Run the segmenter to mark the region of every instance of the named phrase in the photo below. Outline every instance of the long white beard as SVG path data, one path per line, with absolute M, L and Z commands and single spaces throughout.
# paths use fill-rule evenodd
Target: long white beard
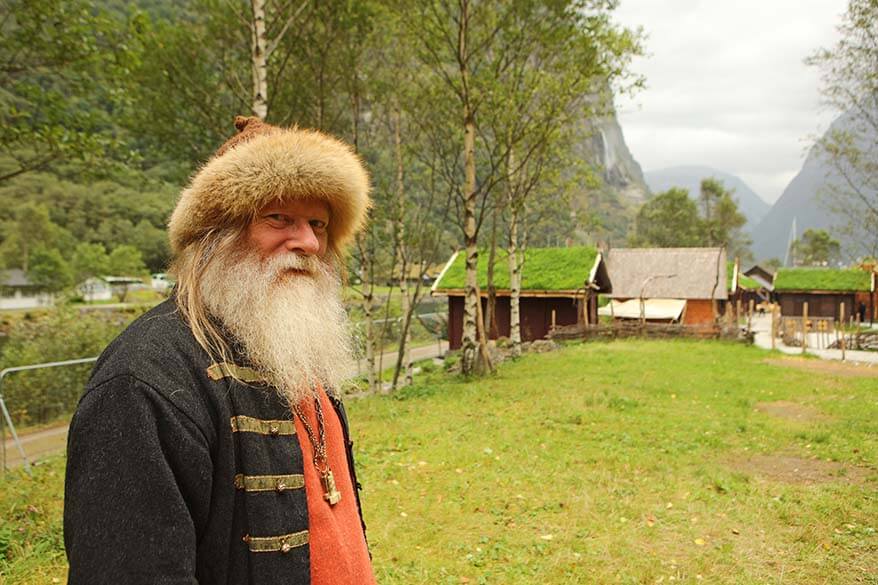
M 341 299 L 341 284 L 337 275 L 328 264 L 314 257 L 302 256 L 291 252 L 264 260 L 254 253 L 243 256 L 232 253 L 209 264 L 200 283 L 201 294 L 210 313 L 218 318 L 244 350 L 245 356 L 292 405 L 313 394 L 312 385 L 319 382 L 327 392 L 337 392 L 341 384 L 353 368 L 353 353 L 348 321 Z

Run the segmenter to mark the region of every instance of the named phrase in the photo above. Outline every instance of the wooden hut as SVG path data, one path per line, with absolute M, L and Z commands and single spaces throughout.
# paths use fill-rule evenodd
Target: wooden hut
M 639 249 L 614 249 L 609 252 L 608 259 L 609 278 L 613 285 L 610 310 L 601 312 L 617 318 L 643 318 L 647 320 L 679 322 L 685 324 L 712 324 L 722 312 L 729 297 L 726 253 L 724 248 L 643 248 Z M 640 307 L 640 312 L 629 310 L 636 305 Z
M 845 304 L 845 317 L 855 315 L 860 303 L 864 305 L 866 316 L 875 315 L 876 273 L 857 269 L 805 268 L 780 268 L 774 278 L 774 292 L 780 306 L 782 316 L 799 317 L 803 315 L 804 303 L 808 303 L 808 316 L 839 318 L 841 302 Z
M 729 295 L 729 302 L 731 306 L 737 308 L 738 303 L 740 303 L 742 310 L 746 312 L 751 301 L 756 305 L 761 303 L 770 301 L 771 288 L 767 287 L 761 274 L 758 279 L 750 276 L 745 272 L 741 271 L 740 261 L 737 259 L 733 262 L 728 262 L 727 279 Z
M 597 294 L 612 291 L 602 254 L 594 247 L 570 247 L 566 248 L 532 248 L 527 250 L 523 268 L 520 301 L 520 319 L 522 342 L 545 338 L 554 324 L 558 326 L 597 322 Z M 465 272 L 465 252 L 456 252 L 449 260 L 431 289 L 432 295 L 448 295 L 448 328 L 450 349 L 461 348 L 463 328 Z M 496 294 L 494 327 L 487 330 L 489 338 L 508 337 L 510 333 L 510 298 L 508 260 L 506 253 L 498 250 L 494 264 L 494 285 Z M 483 315 L 488 314 L 487 254 L 480 252 L 478 268 L 478 283 Z
M 760 285 L 764 289 L 770 292 L 773 290 L 773 285 L 775 274 L 774 272 L 757 264 L 742 273 Z

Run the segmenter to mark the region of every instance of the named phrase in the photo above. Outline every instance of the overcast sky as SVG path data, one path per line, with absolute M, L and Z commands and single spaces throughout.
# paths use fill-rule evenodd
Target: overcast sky
M 641 25 L 647 37 L 644 42 L 647 55 L 634 61 L 632 70 L 646 77 L 647 88 L 631 98 L 617 98 L 620 120 L 627 145 L 645 171 L 680 165 L 706 165 L 738 176 L 768 203 L 774 202 L 801 167 L 812 137 L 826 129 L 836 115 L 820 103 L 818 71 L 803 64 L 803 59 L 819 47 L 831 47 L 838 37 L 836 28 L 846 7 L 846 0 L 621 0 L 615 19 L 630 29 Z

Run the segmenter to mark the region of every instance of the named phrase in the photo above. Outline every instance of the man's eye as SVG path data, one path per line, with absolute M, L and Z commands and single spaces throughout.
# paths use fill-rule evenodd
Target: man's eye
M 320 220 L 312 220 L 311 219 L 310 224 L 314 229 L 324 230 L 327 226 L 327 222 Z
M 267 219 L 273 222 L 284 223 L 286 223 L 286 218 L 284 215 L 280 214 L 270 214 L 265 216 L 266 218 Z

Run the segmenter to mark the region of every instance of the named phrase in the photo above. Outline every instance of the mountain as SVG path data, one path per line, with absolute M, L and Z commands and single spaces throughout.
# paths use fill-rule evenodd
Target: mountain
M 712 177 L 721 181 L 727 189 L 733 190 L 733 197 L 737 200 L 740 211 L 746 216 L 748 221 L 744 228 L 748 232 L 752 233 L 754 228 L 770 210 L 770 206 L 743 181 L 737 176 L 704 166 L 678 166 L 645 172 L 645 179 L 650 189 L 654 193 L 664 192 L 673 187 L 686 188 L 693 199 L 699 198 L 701 180 Z
M 627 147 L 621 127 L 614 113 L 596 120 L 583 119 L 578 129 L 580 138 L 573 150 L 574 157 L 596 171 L 597 184 L 582 185 L 571 201 L 572 212 L 578 216 L 582 230 L 576 234 L 576 239 L 587 243 L 606 242 L 623 242 L 627 235 L 636 210 L 650 195 L 641 168 Z
M 796 237 L 800 237 L 806 229 L 825 229 L 841 242 L 843 250 L 853 250 L 857 248 L 850 239 L 845 239 L 844 234 L 837 228 L 843 221 L 829 211 L 824 197 L 825 187 L 837 178 L 816 148 L 812 146 L 800 171 L 784 190 L 781 196 L 753 232 L 752 250 L 756 258 L 762 260 L 773 258 L 784 260 L 794 218 L 796 222 Z M 848 128 L 852 122 L 849 116 L 841 115 L 832 123 L 827 133 Z
M 649 197 L 649 189 L 644 179 L 642 169 L 629 150 L 625 142 L 623 132 L 617 118 L 613 115 L 600 119 L 593 127 L 587 143 L 583 147 L 590 152 L 590 158 L 601 170 L 602 178 L 605 184 L 629 202 L 642 203 Z

